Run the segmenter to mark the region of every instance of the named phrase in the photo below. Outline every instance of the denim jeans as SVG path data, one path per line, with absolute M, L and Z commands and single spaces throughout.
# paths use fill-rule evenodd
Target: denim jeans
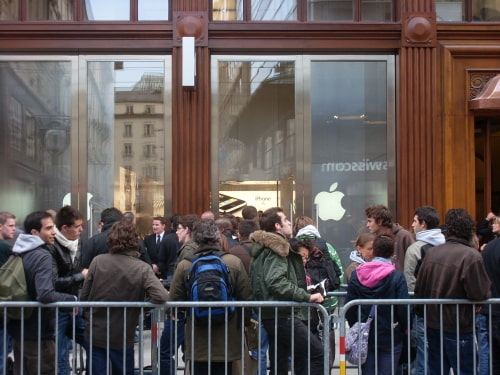
M 74 316 L 73 312 L 59 310 L 58 315 L 58 349 L 57 347 L 58 355 L 58 375 L 70 375 L 71 371 L 71 367 L 69 363 L 69 353 L 70 341 L 73 337 L 73 317 L 75 322 L 75 341 L 86 349 L 88 348 L 84 338 L 85 324 L 83 317 L 83 311 L 81 308 L 76 316 Z
M 12 338 L 9 334 L 8 336 L 7 330 L 3 330 L 3 322 L 2 324 L 2 328 L 0 328 L 0 375 L 4 375 L 4 366 L 5 368 L 8 354 L 13 348 L 13 342 Z M 4 347 L 4 340 L 6 340 L 6 347 Z
M 258 369 L 254 375 L 267 375 L 267 353 L 269 346 L 268 336 L 266 331 L 263 325 L 261 323 L 260 328 L 260 347 L 256 350 L 251 350 L 251 357 L 258 361 Z M 258 316 L 253 316 L 254 320 Z
M 109 349 L 109 360 L 111 364 L 110 368 L 113 375 L 134 375 L 134 346 L 125 349 L 124 353 L 122 349 Z M 107 364 L 107 352 L 106 348 L 103 348 L 92 346 L 92 375 L 97 375 L 106 374 Z M 123 366 L 123 356 L 125 353 L 125 373 Z
M 478 314 L 476 317 L 476 330 L 478 345 L 478 362 L 479 368 L 478 375 L 490 375 L 489 368 L 489 335 L 488 333 L 489 319 L 488 315 Z
M 172 320 L 169 314 L 165 320 L 164 326 L 160 341 L 160 375 L 172 375 L 177 373 L 175 367 L 175 358 L 178 348 L 182 346 L 184 349 L 185 335 L 185 315 L 178 314 L 177 321 Z
M 472 332 L 468 333 L 459 333 L 457 342 L 457 334 L 440 331 L 431 328 L 427 328 L 428 345 L 429 345 L 428 355 L 429 365 L 429 375 L 436 375 L 447 374 L 452 367 L 455 374 L 466 375 L 475 375 L 474 366 L 474 338 Z M 443 347 L 441 348 L 440 338 L 442 334 L 443 338 Z M 457 358 L 457 347 L 458 346 L 459 355 Z M 443 371 L 440 370 L 442 366 Z
M 297 319 L 278 318 L 276 327 L 274 319 L 266 319 L 262 321 L 267 332 L 269 341 L 269 353 L 271 366 L 270 375 L 288 375 L 288 359 L 291 354 L 292 344 L 292 331 L 293 337 L 294 352 L 292 365 L 294 366 L 294 373 L 297 375 L 307 375 L 309 370 L 311 375 L 324 373 L 324 356 L 322 343 L 317 336 L 311 333 L 309 328 L 301 320 Z M 310 344 L 310 357 L 308 356 L 309 346 Z
M 425 353 L 427 349 L 427 343 L 425 340 L 425 322 L 423 317 L 415 315 L 414 326 L 414 331 L 416 339 L 417 350 L 415 359 L 414 364 L 414 375 L 425 375 L 425 370 L 426 360 Z
M 366 362 L 361 366 L 362 372 L 363 375 L 390 375 L 399 373 L 398 365 L 400 357 L 402 352 L 403 344 L 401 341 L 400 343 L 395 345 L 393 351 L 392 348 L 387 349 L 378 347 L 375 353 L 375 348 L 369 348 Z M 394 373 L 392 370 L 394 367 Z

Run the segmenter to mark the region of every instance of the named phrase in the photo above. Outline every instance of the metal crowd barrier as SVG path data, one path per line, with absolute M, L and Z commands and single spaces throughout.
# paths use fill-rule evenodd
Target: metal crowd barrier
M 419 299 L 397 300 L 356 300 L 340 306 L 336 315 L 326 311 L 321 305 L 309 303 L 242 301 L 218 303 L 169 302 L 163 305 L 155 305 L 145 302 L 64 302 L 49 304 L 42 304 L 35 302 L 6 302 L 0 304 L 0 327 L 4 332 L 8 322 L 6 315 L 8 309 L 33 307 L 35 316 L 42 309 L 58 310 L 78 307 L 90 312 L 96 309 L 107 309 L 109 317 L 109 309 L 122 308 L 124 317 L 133 309 L 140 309 L 141 315 L 137 323 L 137 341 L 135 345 L 134 374 L 169 374 L 165 368 L 161 369 L 161 364 L 165 359 L 161 349 L 162 336 L 165 326 L 171 315 L 180 316 L 182 311 L 200 307 L 212 308 L 236 306 L 242 312 L 238 316 L 237 333 L 245 337 L 244 323 L 249 316 L 258 322 L 262 320 L 261 308 L 273 308 L 276 316 L 281 309 L 287 309 L 291 312 L 297 309 L 307 308 L 308 318 L 305 322 L 309 330 L 322 326 L 323 366 L 323 374 L 339 373 L 340 375 L 360 373 L 362 367 L 348 364 L 345 359 L 345 336 L 349 329 L 346 319 L 346 311 L 353 307 L 360 317 L 360 307 L 364 305 L 390 306 L 391 319 L 393 319 L 395 306 L 403 306 L 408 312 L 408 325 L 413 317 L 412 310 L 414 306 L 423 306 L 423 313 L 426 318 L 430 306 L 438 305 L 441 313 L 445 305 L 454 305 L 457 312 L 460 306 L 470 306 L 474 322 L 478 314 L 473 306 L 480 304 L 487 306 L 490 312 L 489 319 L 489 347 L 492 348 L 491 306 L 500 304 L 500 298 L 479 302 L 465 300 L 437 299 L 433 300 Z M 193 361 L 188 358 L 183 358 L 184 352 L 177 337 L 181 330 L 185 333 L 189 331 L 194 338 L 190 350 L 195 352 L 204 336 L 198 336 L 198 328 L 193 324 L 180 327 L 177 320 L 170 320 L 170 331 L 166 332 L 166 338 L 171 337 L 174 350 L 171 358 L 175 374 L 195 374 Z M 237 350 L 241 356 L 241 360 L 232 362 L 232 375 L 262 375 L 258 361 L 249 356 L 248 340 L 240 340 Z M 74 342 L 70 358 L 71 375 L 84 373 L 88 353 Z M 235 348 L 228 346 L 230 332 L 226 323 L 224 329 L 224 354 L 221 360 L 225 363 L 229 362 L 229 352 Z M 413 341 L 409 334 L 405 339 L 406 348 L 402 355 L 402 362 L 410 363 Z M 483 375 L 478 368 L 482 349 L 475 343 L 473 359 L 474 374 Z M 7 359 L 7 335 L 3 334 L 0 338 L 2 343 L 1 358 Z M 262 349 L 262 332 L 257 330 L 254 349 L 258 352 Z M 289 374 L 298 373 L 297 363 L 292 355 L 289 360 Z M 143 319 L 147 311 L 151 311 L 151 331 L 145 329 Z M 375 319 L 371 326 L 375 333 L 375 351 L 381 338 L 377 335 L 378 326 Z M 38 365 L 39 372 L 43 360 L 53 360 L 57 369 L 58 363 L 58 354 L 57 350 L 53 359 L 40 358 Z M 294 348 L 294 337 L 291 333 L 292 352 L 296 349 L 310 352 L 310 340 L 305 348 Z M 208 342 L 208 355 L 218 348 L 219 343 Z M 330 334 L 336 335 L 338 344 L 336 349 L 331 347 Z M 430 374 L 427 364 L 429 354 L 425 351 L 425 367 L 422 374 Z M 474 338 L 478 337 L 478 331 L 474 323 L 470 329 Z M 209 325 L 205 333 L 211 338 L 215 328 Z M 328 294 L 340 297 L 346 296 L 344 291 Z M 336 360 L 334 364 L 330 363 L 330 353 L 332 349 Z M 392 374 L 400 373 L 401 369 L 392 365 Z M 492 355 L 489 355 L 489 373 L 492 373 Z M 8 375 L 7 366 L 3 366 L 0 375 Z M 265 364 L 267 373 L 270 353 L 268 350 Z M 444 334 L 440 334 L 440 343 L 444 344 Z M 424 337 L 427 342 L 427 330 L 424 326 Z M 460 368 L 460 358 L 458 364 L 458 373 L 464 373 Z M 110 354 L 107 349 L 106 359 L 109 363 Z M 308 375 L 321 375 L 308 370 Z M 108 366 L 106 374 L 111 374 L 111 366 Z M 75 334 L 74 319 L 71 332 Z M 91 367 L 85 373 L 92 375 Z M 56 333 L 55 346 L 59 345 Z M 457 358 L 461 357 L 457 348 Z M 374 374 L 379 373 L 375 367 Z M 441 325 L 445 324 L 441 318 Z

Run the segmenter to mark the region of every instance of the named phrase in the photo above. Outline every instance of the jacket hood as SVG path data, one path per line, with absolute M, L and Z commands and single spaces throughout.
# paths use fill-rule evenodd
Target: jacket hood
M 393 235 L 395 235 L 402 229 L 404 229 L 401 225 L 397 223 L 393 223 L 392 226 L 392 231 Z
M 251 252 L 252 257 L 257 257 L 261 253 L 263 249 L 268 248 L 277 254 L 283 257 L 288 256 L 290 249 L 289 242 L 285 238 L 278 234 L 261 230 L 259 230 L 254 232 L 250 235 L 250 239 L 255 243 L 252 247 Z
M 445 238 L 441 231 L 441 229 L 437 228 L 433 229 L 432 229 L 421 231 L 416 233 L 416 240 L 419 240 L 425 242 L 434 246 L 440 245 L 445 243 Z
M 350 260 L 351 260 L 360 264 L 362 264 L 366 262 L 366 261 L 357 250 L 352 250 L 350 254 Z
M 321 236 L 319 232 L 315 226 L 311 225 L 307 225 L 299 230 L 296 235 L 297 238 L 304 237 L 308 237 L 321 238 Z
M 24 234 L 20 234 L 17 239 L 13 246 L 12 251 L 13 253 L 20 254 L 33 250 L 45 244 L 45 243 L 40 237 L 33 235 Z
M 363 263 L 356 269 L 357 277 L 360 283 L 364 286 L 368 288 L 372 288 L 376 287 L 379 283 L 393 272 L 395 271 L 395 266 L 392 264 L 381 262 L 375 261 Z

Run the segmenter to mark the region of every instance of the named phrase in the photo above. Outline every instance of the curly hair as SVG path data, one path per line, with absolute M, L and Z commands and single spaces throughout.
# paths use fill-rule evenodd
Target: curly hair
M 109 249 L 109 253 L 122 253 L 133 250 L 139 250 L 139 244 L 138 235 L 134 224 L 128 221 L 118 221 L 113 224 L 109 233 L 106 243 Z
M 453 237 L 465 240 L 470 242 L 475 231 L 475 223 L 472 217 L 468 213 L 465 209 L 461 208 L 454 209 L 450 209 L 446 214 L 445 220 L 446 228 L 446 237 Z
M 381 226 L 388 228 L 392 228 L 392 214 L 386 206 L 382 205 L 373 205 L 366 208 L 365 211 L 366 217 L 375 219 L 376 223 Z
M 393 237 L 391 235 L 383 234 L 378 236 L 374 239 L 373 246 L 373 255 L 377 257 L 387 258 L 391 258 L 394 253 L 394 246 L 395 242 Z
M 210 245 L 219 246 L 220 242 L 220 233 L 218 228 L 214 221 L 210 219 L 203 219 L 196 222 L 193 227 L 192 234 L 192 239 L 199 245 Z

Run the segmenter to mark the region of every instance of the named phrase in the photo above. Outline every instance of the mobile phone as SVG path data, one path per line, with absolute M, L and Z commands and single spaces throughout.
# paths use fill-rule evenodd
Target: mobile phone
M 230 213 L 235 212 L 241 209 L 247 205 L 247 204 L 244 200 L 234 197 L 229 196 L 221 193 L 219 193 L 219 211 L 223 213 Z

